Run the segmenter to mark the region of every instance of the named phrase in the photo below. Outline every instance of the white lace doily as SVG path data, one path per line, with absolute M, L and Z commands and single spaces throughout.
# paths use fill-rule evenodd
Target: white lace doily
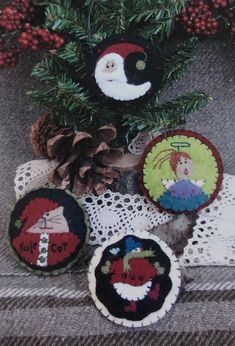
M 193 237 L 189 240 L 180 261 L 184 266 L 215 265 L 235 265 L 235 177 L 224 173 L 224 178 L 222 188 L 216 200 L 208 207 L 200 211 L 194 227 Z M 172 215 L 165 212 L 161 212 L 149 201 L 146 198 L 139 195 L 123 195 L 119 193 L 114 193 L 110 191 L 99 197 L 93 195 L 82 198 L 83 202 L 87 209 L 90 219 L 92 230 L 90 240 L 90 244 L 95 245 L 100 244 L 109 237 L 122 231 L 149 230 L 158 225 L 166 223 L 174 218 Z M 15 190 L 17 199 L 21 197 L 30 190 L 38 188 L 48 183 L 48 175 L 54 168 L 57 162 L 45 160 L 34 160 L 22 165 L 18 167 L 15 179 Z
M 57 163 L 56 161 L 42 160 L 33 160 L 19 166 L 16 171 L 16 175 L 14 181 L 15 185 L 14 187 L 17 199 L 21 198 L 24 195 L 31 190 L 36 189 L 43 186 L 48 183 L 48 175 L 52 172 L 55 167 Z
M 90 239 L 90 245 L 99 245 L 109 237 L 115 234 L 122 232 L 140 230 L 149 230 L 156 226 L 167 222 L 173 219 L 172 215 L 166 212 L 161 212 L 149 201 L 146 198 L 139 195 L 123 195 L 119 193 L 114 193 L 108 190 L 104 195 L 98 196 L 93 195 L 82 197 L 82 202 L 87 209 L 92 229 Z M 31 161 L 18 167 L 15 179 L 15 186 L 16 198 L 18 199 L 31 190 L 44 186 L 48 183 L 48 175 L 54 168 L 56 164 L 56 161 L 40 160 L 34 160 L 36 161 Z
M 235 225 L 235 216 L 234 212 L 235 204 L 235 176 L 227 174 L 224 174 L 223 182 L 222 184 L 222 188 L 214 202 L 206 208 L 205 208 L 199 212 L 200 215 L 209 216 L 214 216 L 217 218 L 221 218 L 229 221 L 234 223 Z
M 137 194 L 133 196 L 128 194 L 124 195 L 116 192 L 114 193 L 109 191 L 100 196 L 89 196 L 81 198 L 83 203 L 87 209 L 91 225 L 91 231 L 89 243 L 92 245 L 97 245 L 101 244 L 113 235 L 131 231 L 145 231 L 150 230 L 155 226 L 166 223 L 173 219 L 172 215 L 166 212 L 161 212 L 146 198 Z
M 209 206 L 198 213 L 198 218 L 194 227 L 193 236 L 188 242 L 188 245 L 184 248 L 184 253 L 181 259 L 181 264 L 188 266 L 220 265 L 233 266 L 235 265 L 235 176 L 224 174 L 224 178 L 221 191 L 215 201 Z
M 145 132 L 140 132 L 131 142 L 128 147 L 129 152 L 130 152 L 134 154 L 139 155 L 143 153 L 145 148 L 153 138 L 154 138 L 161 133 Z

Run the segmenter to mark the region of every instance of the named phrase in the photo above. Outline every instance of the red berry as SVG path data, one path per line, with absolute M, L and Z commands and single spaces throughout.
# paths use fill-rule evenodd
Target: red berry
M 36 51 L 40 48 L 36 45 L 34 45 L 30 48 L 34 51 Z
M 189 6 L 187 9 L 188 14 L 189 13 L 192 13 L 194 10 L 192 6 Z
M 213 21 L 212 26 L 214 28 L 218 28 L 218 22 L 217 21 Z
M 21 35 L 22 40 L 23 39 L 27 39 L 28 36 L 26 32 L 23 32 Z
M 194 35 L 192 36 L 199 35 L 204 35 L 209 36 L 214 35 L 218 28 L 218 23 L 214 16 L 214 13 L 210 9 L 206 0 L 188 0 L 186 4 L 186 11 L 182 11 L 178 17 L 183 26 L 185 31 L 189 34 Z M 222 5 L 228 4 L 228 0 L 211 0 L 213 6 L 217 4 L 220 6 Z

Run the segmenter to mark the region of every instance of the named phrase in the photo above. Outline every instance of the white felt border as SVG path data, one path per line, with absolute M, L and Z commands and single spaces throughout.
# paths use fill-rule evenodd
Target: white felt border
M 88 274 L 89 287 L 91 294 L 96 306 L 104 316 L 108 318 L 112 322 L 129 327 L 141 327 L 149 325 L 159 320 L 169 311 L 176 300 L 178 295 L 181 283 L 180 274 L 180 270 L 179 263 L 172 251 L 165 242 L 161 240 L 157 237 L 145 231 L 140 231 L 138 232 L 126 232 L 116 236 L 111 237 L 110 239 L 104 242 L 101 246 L 96 249 L 93 256 L 89 267 Z M 98 299 L 96 295 L 96 285 L 95 270 L 100 261 L 102 257 L 103 252 L 106 247 L 111 245 L 122 239 L 125 235 L 131 235 L 136 236 L 143 239 L 151 239 L 158 243 L 163 251 L 164 251 L 171 261 L 171 267 L 169 275 L 171 279 L 172 283 L 172 288 L 167 296 L 163 305 L 160 310 L 157 311 L 150 314 L 140 321 L 129 321 L 131 320 L 117 318 L 111 315 L 105 306 Z

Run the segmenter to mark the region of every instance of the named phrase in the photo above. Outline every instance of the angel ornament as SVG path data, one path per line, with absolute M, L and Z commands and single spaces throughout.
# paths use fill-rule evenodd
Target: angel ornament
M 192 176 L 194 169 L 194 163 L 191 157 L 188 153 L 184 151 L 180 151 L 180 147 L 188 147 L 191 145 L 185 142 L 179 143 L 174 142 L 170 144 L 173 147 L 178 147 L 178 152 L 174 149 L 169 149 L 161 151 L 158 155 L 155 156 L 155 160 L 156 162 L 154 167 L 160 170 L 165 161 L 169 161 L 171 169 L 172 169 L 176 176 L 176 179 L 170 180 L 166 179 L 160 180 L 167 190 L 160 198 L 159 202 L 162 207 L 166 209 L 170 209 L 179 211 L 192 210 L 199 208 L 202 205 L 208 202 L 209 198 L 206 193 L 202 190 L 202 186 L 206 183 L 206 180 L 193 180 L 189 178 Z M 165 155 L 162 157 L 163 152 Z
M 218 152 L 211 142 L 199 134 L 188 130 L 177 130 L 162 134 L 153 139 L 147 146 L 140 160 L 140 171 L 139 176 L 140 186 L 144 194 L 159 208 L 174 213 L 195 212 L 209 205 L 216 198 L 221 187 L 223 172 L 223 166 L 222 161 Z

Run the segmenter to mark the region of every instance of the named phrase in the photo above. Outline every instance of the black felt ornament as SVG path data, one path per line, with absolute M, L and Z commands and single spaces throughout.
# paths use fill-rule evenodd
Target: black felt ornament
M 180 280 L 180 272 L 178 262 L 170 249 L 163 241 L 147 232 L 141 231 L 139 232 L 130 232 L 112 237 L 100 247 L 96 249 L 90 265 L 88 277 L 89 279 L 89 287 L 94 301 L 99 310 L 110 320 L 116 323 L 130 327 L 139 327 L 153 323 L 164 316 L 167 311 L 171 308 L 176 299 L 179 292 Z
M 51 188 L 41 188 L 30 192 L 17 202 L 11 215 L 9 227 L 9 234 L 10 242 L 16 256 L 23 265 L 39 274 L 59 274 L 70 268 L 78 259 L 81 256 L 82 250 L 88 238 L 89 230 L 87 218 L 79 201 L 69 192 L 61 189 Z
M 140 36 L 127 34 L 120 34 L 108 38 L 101 42 L 97 47 L 93 58 L 92 75 L 94 76 L 93 83 L 98 94 L 101 94 L 112 100 L 125 102 L 134 101 L 147 96 L 160 88 L 163 74 L 163 68 L 161 55 L 158 49 L 145 39 Z

